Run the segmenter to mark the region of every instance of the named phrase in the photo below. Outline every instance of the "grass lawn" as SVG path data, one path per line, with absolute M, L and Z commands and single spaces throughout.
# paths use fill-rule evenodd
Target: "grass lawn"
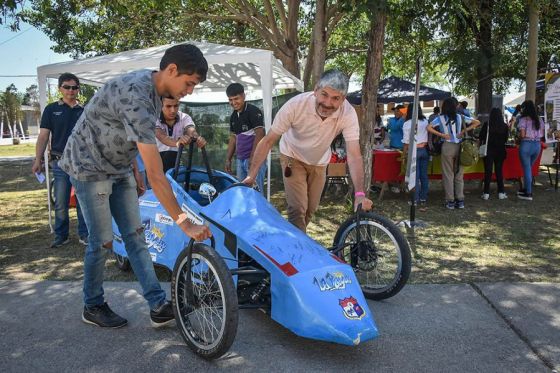
M 506 184 L 507 200 L 498 200 L 495 192 L 489 201 L 480 200 L 479 182 L 465 182 L 466 209 L 449 211 L 443 208 L 443 192 L 439 181 L 432 182 L 427 211 L 417 212 L 417 218 L 429 224 L 427 228 L 416 231 L 415 236 L 407 233 L 413 250 L 413 270 L 410 282 L 416 283 L 455 283 L 460 282 L 535 281 L 560 282 L 560 212 L 560 193 L 549 186 L 547 176 L 541 172 L 534 191 L 534 202 L 521 201 L 515 198 L 516 184 Z M 82 278 L 82 262 L 84 247 L 77 243 L 75 210 L 71 210 L 71 244 L 57 249 L 47 248 L 53 237 L 49 232 L 47 221 L 46 190 L 30 173 L 31 163 L 27 161 L 0 162 L 0 279 L 33 279 L 76 280 Z M 350 209 L 343 201 L 345 196 L 335 193 L 334 187 L 323 202 L 308 230 L 309 235 L 326 246 L 330 246 L 338 225 L 348 216 Z M 405 194 L 393 194 L 388 192 L 383 201 L 374 201 L 376 211 L 396 221 L 408 218 L 409 210 Z M 109 252 L 105 278 L 112 280 L 134 280 L 134 275 L 117 270 L 112 256 Z M 272 202 L 285 216 L 285 202 L 281 191 L 273 194 Z M 169 279 L 164 271 L 157 271 L 163 281 Z
M 35 143 L 24 143 L 26 144 L 12 145 L 0 145 L 0 157 L 11 156 L 35 156 Z

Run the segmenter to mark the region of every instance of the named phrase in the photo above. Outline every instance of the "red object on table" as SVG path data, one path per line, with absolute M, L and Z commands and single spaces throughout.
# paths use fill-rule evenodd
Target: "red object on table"
M 399 160 L 401 153 L 397 151 L 390 151 L 374 150 L 372 166 L 372 182 L 398 182 L 404 180 L 404 175 L 400 176 L 401 162 Z
M 376 182 L 380 183 L 387 182 L 400 182 L 404 180 L 404 175 L 400 175 L 401 165 L 399 159 L 401 153 L 397 151 L 387 151 L 375 150 L 372 165 L 372 182 Z M 506 147 L 507 156 L 503 166 L 504 179 L 518 179 L 523 177 L 523 170 L 521 164 L 517 147 Z M 485 176 L 483 172 L 464 173 L 464 180 L 483 180 Z M 542 151 L 542 149 L 532 169 L 533 177 L 538 174 Z M 441 174 L 430 174 L 431 168 L 429 166 L 429 179 L 441 179 Z
M 71 208 L 75 208 L 76 206 L 77 201 L 77 197 L 76 197 L 74 188 L 72 186 L 71 190 L 71 194 L 69 202 L 69 207 Z

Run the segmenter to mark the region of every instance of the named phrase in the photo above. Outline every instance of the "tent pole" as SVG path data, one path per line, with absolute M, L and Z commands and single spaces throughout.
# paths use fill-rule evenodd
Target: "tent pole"
M 267 134 L 269 132 L 272 124 L 272 92 L 273 88 L 272 83 L 272 60 L 273 56 L 271 51 L 267 56 L 266 59 L 259 64 L 261 79 L 261 84 L 263 95 L 263 104 L 265 128 Z M 269 152 L 267 156 L 267 200 L 270 201 L 271 189 L 271 152 Z

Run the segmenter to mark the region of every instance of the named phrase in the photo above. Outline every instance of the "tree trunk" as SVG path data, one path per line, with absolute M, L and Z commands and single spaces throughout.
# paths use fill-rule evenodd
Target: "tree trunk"
M 311 85 L 313 88 L 318 81 L 324 70 L 324 64 L 326 56 L 327 44 L 327 7 L 326 0 L 316 0 L 316 7 L 315 22 L 313 28 L 313 36 L 312 40 L 313 44 L 313 69 L 312 74 Z
M 285 33 L 285 46 L 289 52 L 286 54 L 284 59 L 280 58 L 286 69 L 296 77 L 300 78 L 301 75 L 298 57 L 298 51 L 299 45 L 298 30 L 299 14 L 300 0 L 289 0 L 288 4 L 287 23 Z
M 313 89 L 313 87 L 311 83 L 311 76 L 313 68 L 314 41 L 313 36 L 312 34 L 308 51 L 308 56 L 307 56 L 304 68 L 303 77 L 304 90 L 309 91 Z
M 363 86 L 362 105 L 362 116 L 360 126 L 360 142 L 364 163 L 364 181 L 366 194 L 369 190 L 371 185 L 372 169 L 372 163 L 374 139 L 373 137 L 374 127 L 378 125 L 375 120 L 377 113 L 377 95 L 381 70 L 382 69 L 383 53 L 385 30 L 386 22 L 385 1 L 383 1 L 376 7 L 371 10 L 370 26 L 367 51 L 365 76 Z
M 526 90 L 525 99 L 535 101 L 536 93 L 537 67 L 538 49 L 537 51 L 538 41 L 538 30 L 539 16 L 536 0 L 528 0 L 529 10 L 529 25 L 528 48 L 528 59 L 526 79 Z
M 480 4 L 480 13 L 482 17 L 480 21 L 479 33 L 476 36 L 477 44 L 481 56 L 476 70 L 477 78 L 477 90 L 478 94 L 477 111 L 478 119 L 483 122 L 488 120 L 490 111 L 492 107 L 493 84 L 492 79 L 494 69 L 492 63 L 493 54 L 492 37 L 492 19 L 494 0 L 482 0 Z

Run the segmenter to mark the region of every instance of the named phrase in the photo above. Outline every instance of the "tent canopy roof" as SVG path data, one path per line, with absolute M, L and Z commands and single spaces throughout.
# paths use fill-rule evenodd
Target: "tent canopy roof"
M 393 103 L 412 102 L 414 99 L 414 95 L 415 87 L 414 83 L 392 76 L 381 81 L 379 84 L 377 102 L 382 104 Z M 420 101 L 441 100 L 451 96 L 450 92 L 420 85 Z M 348 94 L 347 98 L 349 102 L 355 105 L 361 104 L 362 96 L 362 91 L 357 91 Z
M 206 81 L 196 87 L 199 92 L 222 92 L 230 83 L 238 82 L 244 85 L 247 90 L 254 90 L 262 87 L 260 65 L 268 63 L 271 65 L 273 80 L 273 89 L 279 89 L 294 88 L 303 92 L 303 83 L 286 70 L 277 59 L 273 57 L 272 52 L 267 50 L 238 47 L 189 41 L 185 43 L 194 44 L 201 50 L 208 62 L 209 68 Z M 158 70 L 160 61 L 165 51 L 174 44 L 170 44 L 144 49 L 133 50 L 107 55 L 41 66 L 37 68 L 39 77 L 56 78 L 64 72 L 72 72 L 84 83 L 100 86 L 115 77 L 134 70 L 143 69 L 149 69 Z

